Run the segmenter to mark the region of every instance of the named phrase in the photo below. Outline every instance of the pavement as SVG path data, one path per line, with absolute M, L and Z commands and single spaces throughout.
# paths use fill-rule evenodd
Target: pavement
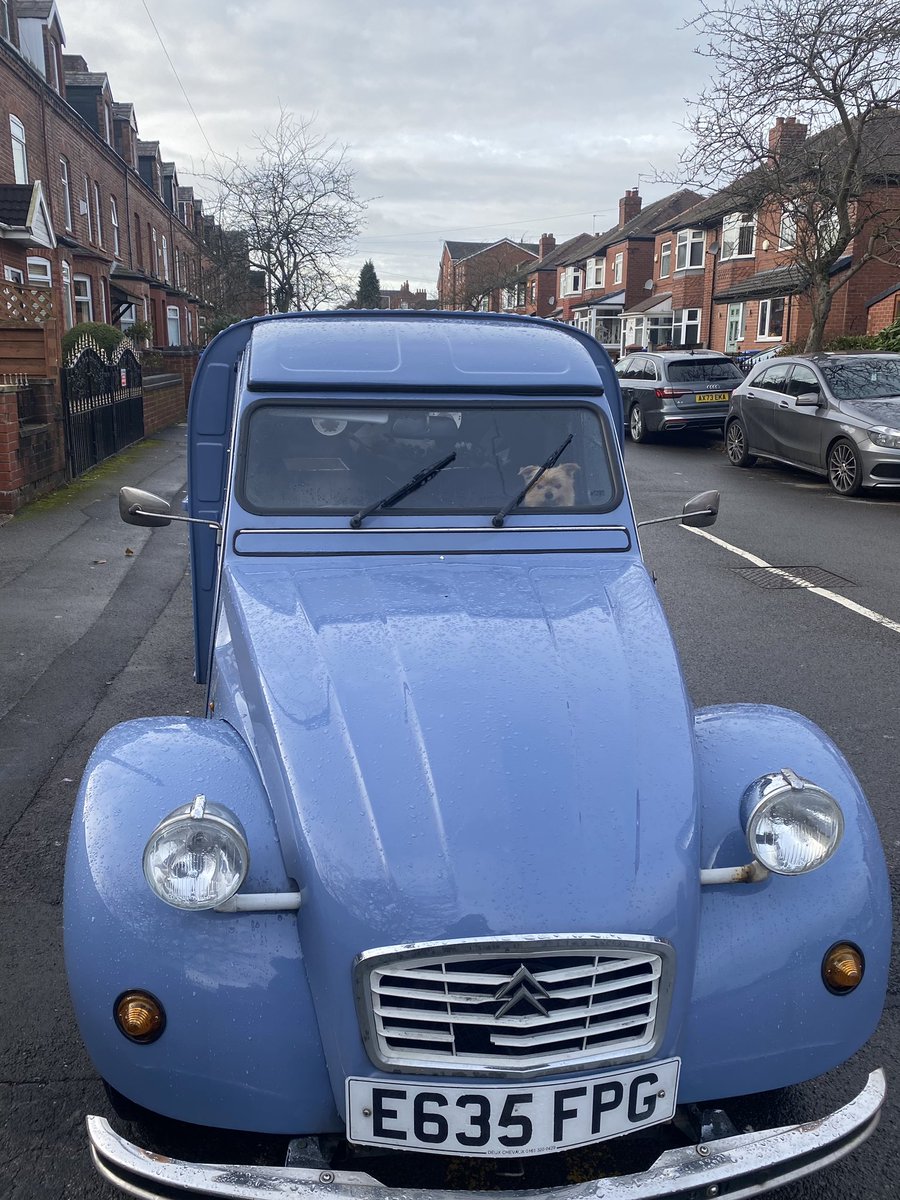
M 98 1180 L 88 1162 L 82 1119 L 87 1111 L 107 1111 L 102 1087 L 80 1043 L 69 1003 L 62 960 L 61 900 L 66 833 L 81 774 L 93 746 L 110 725 L 135 716 L 167 712 L 201 714 L 204 695 L 193 682 L 186 525 L 150 530 L 124 524 L 118 516 L 117 491 L 126 482 L 177 501 L 186 483 L 185 427 L 169 428 L 106 463 L 76 483 L 23 509 L 0 528 L 0 942 L 0 1198 L 31 1200 L 35 1197 L 112 1197 L 115 1193 Z

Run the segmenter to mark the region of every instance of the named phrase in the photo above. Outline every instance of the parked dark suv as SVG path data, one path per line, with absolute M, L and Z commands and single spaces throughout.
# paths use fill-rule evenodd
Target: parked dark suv
M 654 433 L 695 428 L 723 428 L 732 391 L 745 377 L 729 357 L 717 352 L 701 350 L 680 350 L 676 351 L 632 353 L 617 363 L 616 370 L 620 380 L 627 427 L 633 442 L 643 442 Z

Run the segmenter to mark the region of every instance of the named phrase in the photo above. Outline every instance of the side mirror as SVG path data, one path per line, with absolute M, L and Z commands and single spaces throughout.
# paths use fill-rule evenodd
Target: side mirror
M 821 392 L 806 392 L 795 397 L 795 405 L 802 406 L 819 407 L 822 402 Z
M 161 498 L 151 493 L 133 487 L 122 487 L 119 493 L 119 510 L 121 519 L 129 524 L 148 527 L 160 527 L 169 525 L 171 521 L 169 504 Z
M 681 520 L 683 525 L 698 528 L 710 526 L 716 522 L 720 501 L 720 493 L 714 489 L 699 494 L 687 502 L 684 506 Z

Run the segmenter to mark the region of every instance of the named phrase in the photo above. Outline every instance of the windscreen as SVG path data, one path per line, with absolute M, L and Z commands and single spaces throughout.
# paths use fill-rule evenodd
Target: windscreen
M 610 452 L 608 425 L 595 408 L 573 405 L 477 405 L 435 408 L 432 403 L 400 407 L 316 405 L 264 401 L 251 409 L 245 418 L 239 474 L 239 493 L 243 506 L 254 513 L 353 514 L 391 496 L 440 463 L 440 470 L 413 491 L 383 507 L 382 511 L 429 513 L 494 513 L 514 499 L 536 475 L 540 467 L 566 442 L 554 466 L 545 470 L 521 503 L 522 510 L 606 512 L 618 503 L 619 483 Z
M 900 355 L 889 358 L 850 357 L 825 363 L 821 369 L 829 388 L 837 399 L 851 400 L 900 398 Z
M 743 380 L 743 373 L 728 359 L 688 359 L 669 361 L 667 367 L 668 380 L 673 383 L 705 383 L 718 382 L 735 384 Z

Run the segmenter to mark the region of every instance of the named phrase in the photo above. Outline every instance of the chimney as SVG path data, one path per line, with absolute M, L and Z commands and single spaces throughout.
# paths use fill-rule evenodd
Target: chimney
M 543 260 L 556 246 L 556 240 L 554 234 L 542 234 L 539 243 L 539 260 Z
M 625 195 L 619 202 L 619 227 L 620 229 L 640 213 L 642 208 L 642 199 L 639 194 L 637 187 L 626 191 Z
M 774 126 L 769 130 L 769 157 L 770 163 L 776 163 L 786 155 L 797 148 L 805 141 L 808 131 L 808 126 L 799 122 L 795 117 L 778 117 Z

